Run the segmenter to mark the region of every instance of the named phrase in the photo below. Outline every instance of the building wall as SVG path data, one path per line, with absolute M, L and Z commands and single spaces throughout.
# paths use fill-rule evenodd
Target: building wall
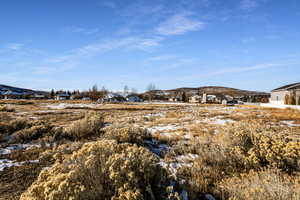
M 194 97 L 190 97 L 189 100 L 190 103 L 200 103 L 202 99 L 201 98 L 200 96 L 192 96 Z
M 299 103 L 300 99 L 300 90 L 297 90 L 296 93 L 296 105 L 300 105 L 300 101 Z
M 284 104 L 285 100 L 285 96 L 288 94 L 290 94 L 290 92 L 288 91 L 276 91 L 271 93 L 270 103 L 277 104 Z

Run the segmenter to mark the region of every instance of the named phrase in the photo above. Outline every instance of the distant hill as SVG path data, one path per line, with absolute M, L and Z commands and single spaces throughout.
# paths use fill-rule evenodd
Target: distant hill
M 21 88 L 5 85 L 0 84 L 0 94 L 4 94 L 6 92 L 10 92 L 14 93 L 27 95 L 28 94 L 48 94 L 48 92 L 42 91 L 38 91 L 29 89 Z
M 157 90 L 151 91 L 157 94 L 171 95 L 175 95 L 179 93 L 185 92 L 188 95 L 201 94 L 205 93 L 209 95 L 209 94 L 220 95 L 242 96 L 252 96 L 256 95 L 261 96 L 266 96 L 270 95 L 269 93 L 256 91 L 241 90 L 239 89 L 226 87 L 216 86 L 204 86 L 206 87 L 190 88 L 186 87 L 168 90 Z M 148 93 L 147 91 L 145 94 Z

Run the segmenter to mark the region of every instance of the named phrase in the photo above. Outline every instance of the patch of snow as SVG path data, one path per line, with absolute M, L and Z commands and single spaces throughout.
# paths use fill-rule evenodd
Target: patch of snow
M 170 137 L 181 136 L 181 134 L 180 133 L 172 132 L 165 132 L 161 133 L 158 133 L 159 136 Z
M 224 125 L 228 123 L 233 123 L 236 121 L 229 119 L 217 119 L 211 123 L 219 125 Z
M 165 117 L 165 114 L 161 113 L 150 113 L 143 116 L 146 118 L 159 117 L 160 118 Z
M 148 128 L 149 132 L 152 134 L 156 133 L 157 132 L 165 131 L 176 130 L 180 128 L 181 127 L 179 127 L 175 125 L 168 125 L 166 126 L 159 126 Z
M 6 148 L 4 149 L 0 149 L 0 155 L 6 155 L 11 153 L 11 150 Z
M 188 133 L 189 134 L 185 134 L 184 137 L 184 139 L 189 140 L 193 137 Z
M 16 162 L 11 160 L 5 159 L 0 159 L 0 171 L 2 171 L 6 168 L 9 168 L 15 166 L 21 166 L 27 163 L 39 163 L 39 160 L 32 160 L 20 162 Z
M 16 115 L 25 115 L 29 113 L 30 112 L 18 112 L 20 113 L 16 113 Z
M 289 108 L 296 109 L 300 110 L 300 106 L 294 105 L 286 105 L 282 104 L 268 103 L 261 103 L 260 106 L 262 107 L 275 108 L 284 109 Z
M 42 146 L 38 144 L 14 144 L 12 145 L 11 145 L 5 148 L 0 148 L 0 155 L 6 155 L 11 153 L 16 150 L 26 149 L 30 149 L 31 148 L 36 147 L 40 148 Z
M 179 169 L 184 166 L 187 167 L 192 167 L 192 161 L 198 157 L 198 155 L 194 154 L 186 154 L 188 155 L 183 155 L 175 157 L 173 162 L 166 162 L 163 160 L 162 159 L 159 163 L 159 165 L 166 169 L 170 171 L 171 174 L 176 180 L 177 176 L 176 176 L 178 169 Z
M 200 122 L 204 123 L 202 122 L 215 125 L 226 125 L 228 123 L 233 123 L 236 121 L 229 119 L 221 119 L 218 117 L 212 117 L 214 118 L 209 118 L 202 120 L 198 121 L 200 120 L 196 121 L 199 123 Z
M 85 107 L 91 108 L 95 108 L 99 106 L 96 104 L 73 104 L 63 103 L 59 103 L 61 104 L 52 105 L 48 105 L 45 107 L 52 109 L 61 109 L 72 108 L 70 107 L 75 108 L 87 108 Z
M 56 111 L 54 110 L 38 110 L 40 111 L 36 111 L 34 112 L 39 114 L 40 113 L 56 113 Z
M 175 159 L 180 162 L 190 162 L 194 160 L 199 157 L 197 154 L 193 154 L 189 153 L 189 154 L 177 156 Z
M 300 127 L 300 124 L 294 124 L 295 121 L 291 120 L 284 120 L 286 121 L 282 121 L 280 122 L 290 127 Z

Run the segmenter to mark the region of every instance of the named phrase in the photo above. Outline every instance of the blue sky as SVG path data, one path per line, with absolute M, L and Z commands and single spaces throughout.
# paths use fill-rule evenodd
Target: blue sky
M 95 84 L 114 90 L 122 90 L 125 84 L 142 92 L 149 83 L 154 83 L 159 89 L 168 89 L 180 87 L 196 87 L 208 85 L 218 85 L 253 90 L 268 91 L 284 84 L 300 81 L 300 0 L 175 0 L 41 0 L 11 0 L 0 2 L 0 70 L 0 84 L 4 84 L 35 89 L 86 89 Z

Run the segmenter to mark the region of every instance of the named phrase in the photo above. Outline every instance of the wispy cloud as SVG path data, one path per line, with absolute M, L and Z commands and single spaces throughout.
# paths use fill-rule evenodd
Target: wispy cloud
M 221 75 L 239 73 L 248 72 L 261 70 L 263 69 L 274 68 L 287 65 L 287 63 L 266 63 L 264 64 L 260 64 L 249 66 L 240 67 L 224 68 L 220 70 L 216 70 L 213 72 L 202 73 L 201 75 L 194 75 L 185 77 L 181 77 L 184 79 L 197 78 L 204 78 L 217 76 Z
M 10 43 L 6 45 L 5 44 L 5 48 L 11 50 L 17 50 L 21 49 L 24 45 L 25 44 L 19 43 Z
M 153 61 L 166 61 L 171 60 L 177 58 L 177 56 L 171 55 L 163 55 L 159 56 L 155 56 L 148 59 L 148 60 Z
M 85 59 L 91 57 L 100 55 L 103 53 L 115 50 L 131 50 L 148 51 L 155 47 L 159 46 L 163 38 L 159 37 L 139 37 L 128 37 L 117 39 L 112 39 L 100 42 L 94 43 L 89 44 L 72 50 L 67 53 L 53 57 L 47 58 L 44 65 L 35 69 L 35 74 L 44 74 L 58 72 L 66 71 L 78 66 L 83 63 Z
M 94 55 L 95 54 L 109 51 L 114 50 L 130 49 L 141 50 L 145 51 L 151 49 L 151 48 L 159 46 L 161 41 L 164 39 L 160 37 L 148 37 L 150 38 L 144 37 L 126 37 L 124 38 L 118 39 L 114 39 L 102 42 L 91 44 L 84 46 L 73 51 L 75 55 L 86 56 Z
M 240 8 L 244 10 L 250 10 L 254 8 L 258 7 L 258 5 L 259 5 L 257 0 L 241 0 L 240 4 Z
M 72 26 L 68 27 L 67 27 L 61 30 L 64 32 L 73 33 L 80 33 L 90 35 L 90 34 L 94 34 L 100 31 L 99 30 L 98 28 L 87 28 Z
M 265 64 L 261 64 L 250 66 L 243 67 L 227 68 L 223 70 L 222 70 L 212 73 L 214 75 L 220 75 L 230 73 L 239 73 L 243 72 L 254 71 L 264 69 L 278 67 L 283 65 L 284 64 L 271 63 L 267 63 Z
M 167 36 L 170 35 L 181 35 L 187 33 L 185 32 L 193 31 L 197 31 L 203 29 L 205 25 L 206 24 L 200 21 L 191 18 L 192 14 L 190 13 L 180 13 L 182 14 L 178 14 L 174 15 L 165 21 L 160 24 L 156 29 L 156 30 L 158 34 Z

